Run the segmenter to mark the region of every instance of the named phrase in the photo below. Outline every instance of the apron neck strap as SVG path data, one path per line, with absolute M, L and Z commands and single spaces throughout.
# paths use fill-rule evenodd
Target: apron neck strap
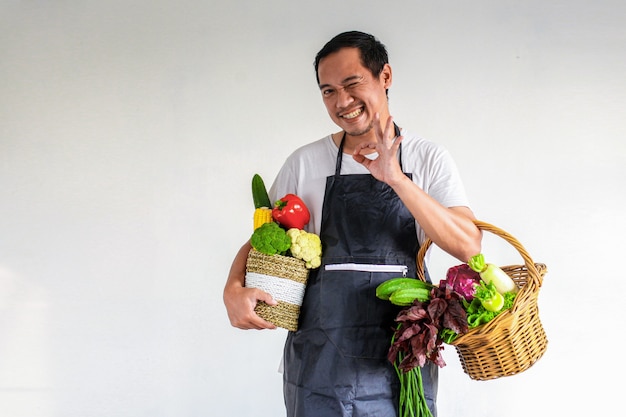
M 346 136 L 345 130 L 340 143 L 338 152 L 336 160 L 336 169 L 335 176 L 340 176 L 344 144 Z M 402 144 L 399 144 L 398 156 L 401 169 L 402 171 Z M 394 121 L 394 129 L 396 137 L 401 135 L 400 129 Z

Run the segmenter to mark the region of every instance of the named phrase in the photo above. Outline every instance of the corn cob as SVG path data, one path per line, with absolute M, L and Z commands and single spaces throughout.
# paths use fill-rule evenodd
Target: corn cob
M 254 225 L 254 231 L 263 224 L 268 223 L 273 221 L 272 216 L 272 210 L 265 207 L 256 208 L 254 212 L 254 217 L 253 221 Z
M 252 193 L 255 209 L 253 219 L 253 229 L 255 230 L 263 224 L 268 223 L 273 221 L 272 215 L 271 204 L 266 188 L 262 179 L 258 174 L 254 174 L 252 181 Z

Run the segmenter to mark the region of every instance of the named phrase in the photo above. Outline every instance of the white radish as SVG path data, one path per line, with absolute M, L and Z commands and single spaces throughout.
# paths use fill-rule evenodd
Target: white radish
M 483 254 L 479 254 L 472 257 L 468 262 L 471 269 L 479 273 L 481 279 L 487 283 L 493 283 L 499 293 L 503 294 L 507 292 L 518 292 L 518 287 L 508 274 L 501 269 L 501 268 L 494 264 L 485 263 Z

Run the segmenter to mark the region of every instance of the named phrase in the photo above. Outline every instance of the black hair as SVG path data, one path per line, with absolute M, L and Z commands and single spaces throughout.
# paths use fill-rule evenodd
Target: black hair
M 359 48 L 362 65 L 369 69 L 374 77 L 379 76 L 388 60 L 388 55 L 385 46 L 377 39 L 373 35 L 357 31 L 349 31 L 337 35 L 325 44 L 323 48 L 316 54 L 314 65 L 317 81 L 319 85 L 319 78 L 318 69 L 320 61 L 327 56 L 344 48 Z

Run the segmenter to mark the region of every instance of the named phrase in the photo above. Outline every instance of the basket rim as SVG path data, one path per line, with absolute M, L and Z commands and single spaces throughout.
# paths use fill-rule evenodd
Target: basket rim
M 527 269 L 532 276 L 533 280 L 538 287 L 542 284 L 542 279 L 531 256 L 521 243 L 511 234 L 489 223 L 479 220 L 473 220 L 474 224 L 481 230 L 487 231 L 504 239 L 516 249 L 521 256 Z M 420 247 L 417 254 L 417 274 L 419 279 L 425 280 L 424 268 L 423 265 L 426 253 L 432 244 L 433 243 L 431 239 L 427 237 L 424 243 Z
M 513 309 L 523 301 L 532 296 L 538 291 L 542 284 L 543 276 L 546 270 L 545 264 L 539 264 L 535 263 L 529 253 L 519 241 L 511 234 L 489 223 L 479 220 L 473 220 L 474 223 L 480 230 L 487 231 L 497 236 L 502 238 L 514 247 L 522 257 L 524 264 L 528 273 L 528 279 L 523 287 L 521 287 L 518 295 L 515 300 Z M 430 238 L 426 238 L 426 240 L 420 247 L 416 259 L 416 271 L 418 279 L 425 281 L 424 265 L 425 255 L 433 242 Z

